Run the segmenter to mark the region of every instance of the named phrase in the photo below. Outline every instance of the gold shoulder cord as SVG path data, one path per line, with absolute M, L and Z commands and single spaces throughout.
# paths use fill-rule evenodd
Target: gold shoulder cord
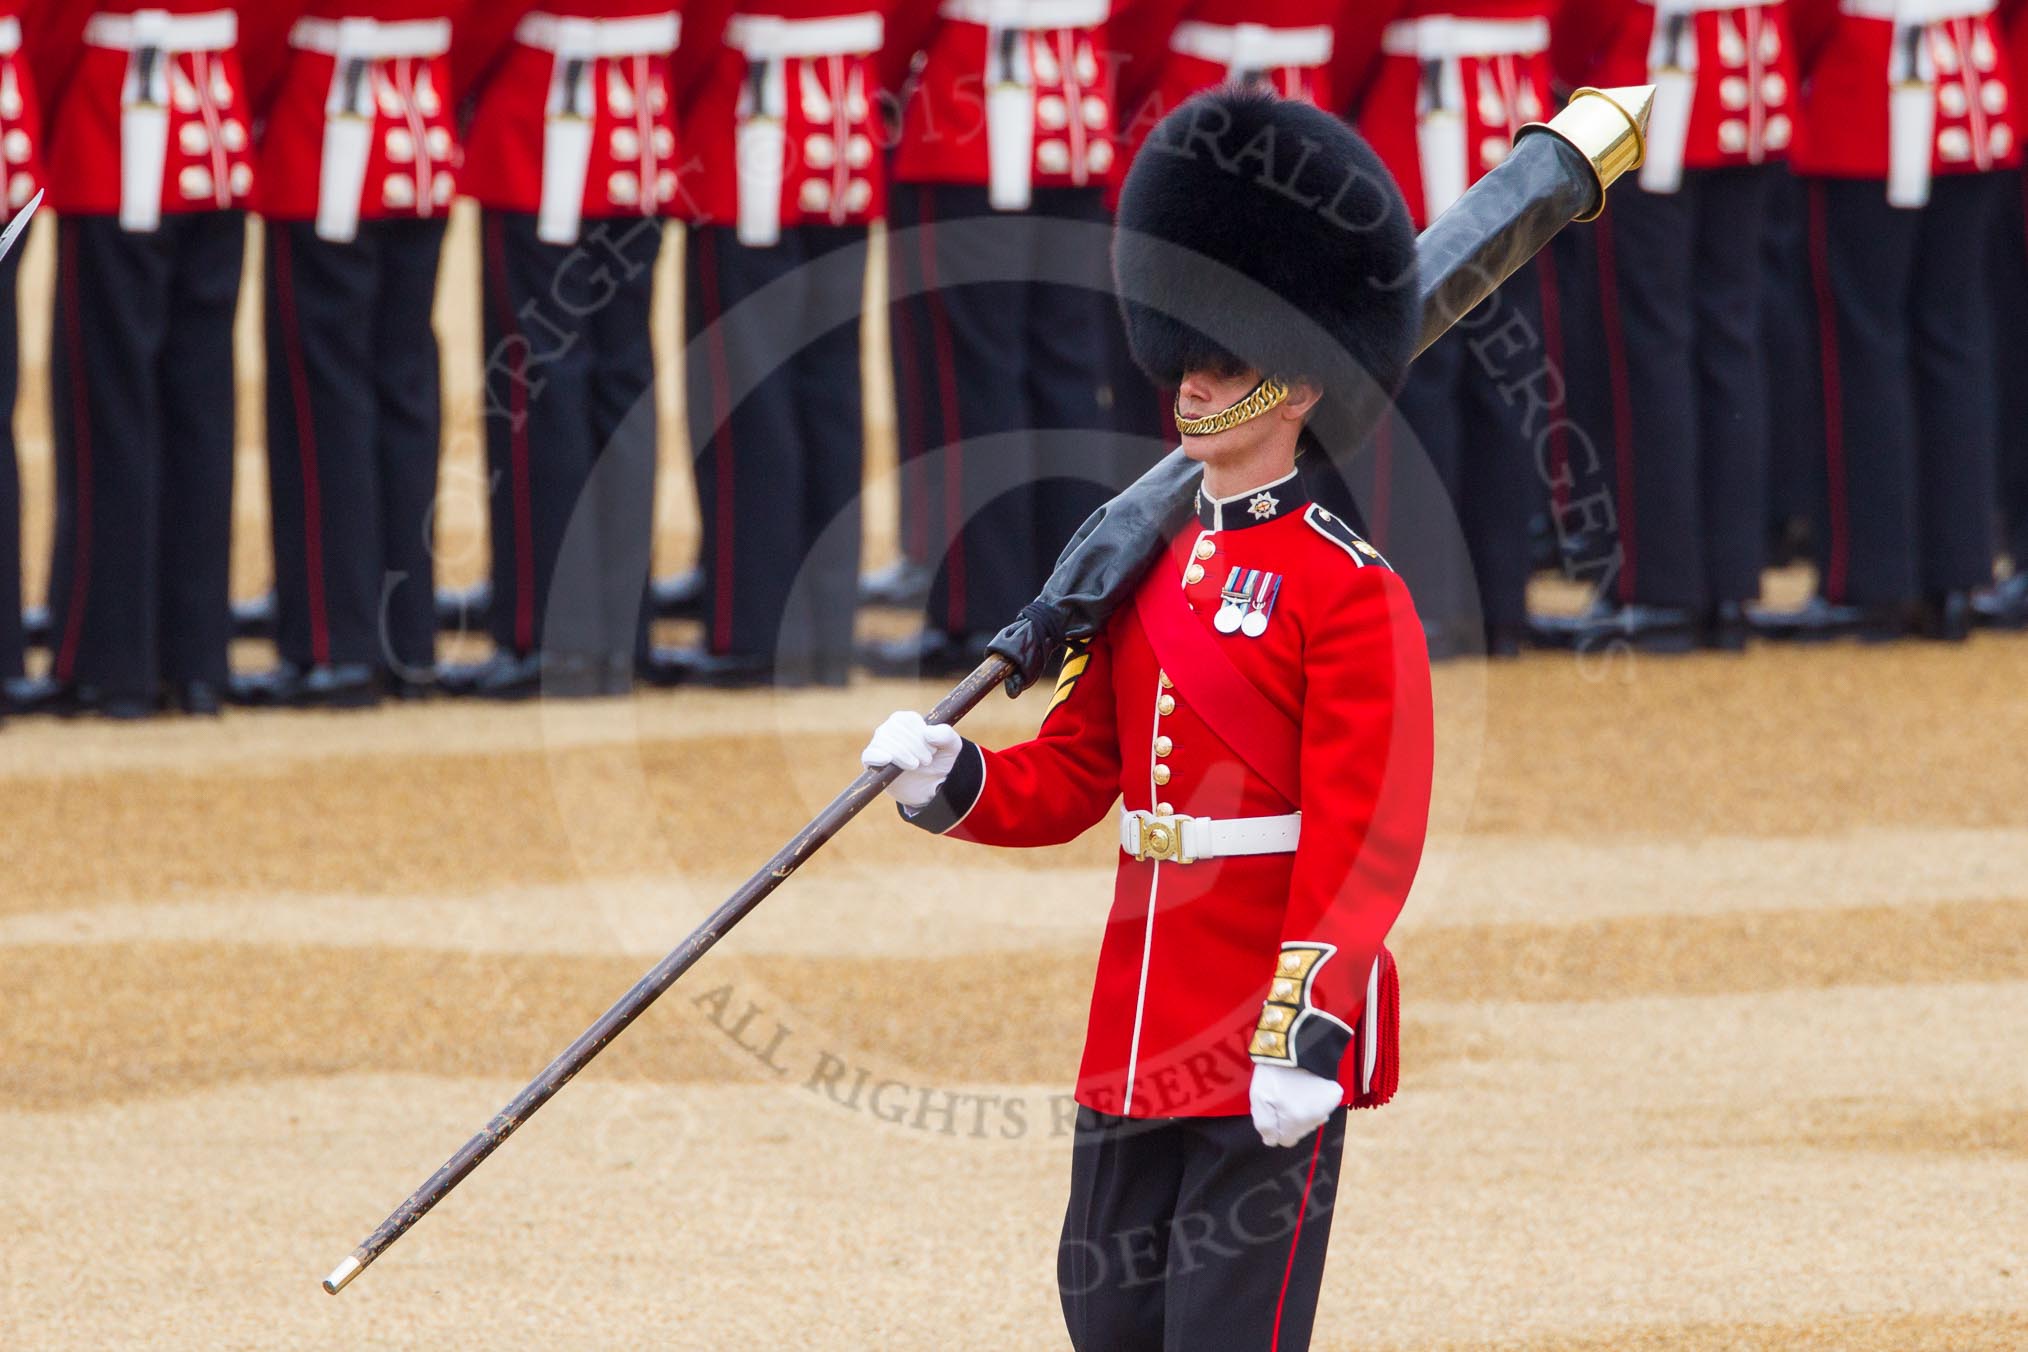
M 1185 418 L 1181 412 L 1179 399 L 1176 414 L 1177 428 L 1185 436 L 1207 436 L 1216 434 L 1250 421 L 1269 412 L 1283 403 L 1289 397 L 1289 386 L 1278 377 L 1267 377 L 1248 396 L 1226 410 L 1197 419 Z

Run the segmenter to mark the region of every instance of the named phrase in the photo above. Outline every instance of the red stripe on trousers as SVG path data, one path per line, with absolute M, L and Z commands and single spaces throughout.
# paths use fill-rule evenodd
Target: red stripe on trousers
M 92 496 L 92 425 L 81 316 L 77 235 L 73 227 L 62 231 L 62 273 L 65 340 L 70 364 L 73 423 L 74 481 L 72 586 L 65 619 L 65 630 L 54 664 L 54 677 L 62 683 L 72 680 L 89 588 Z
M 730 383 L 723 331 L 719 326 L 722 306 L 716 271 L 716 242 L 709 229 L 697 232 L 702 251 L 698 271 L 703 318 L 709 338 L 707 350 L 713 402 L 709 413 L 715 422 L 712 441 L 717 480 L 714 508 L 715 539 L 713 628 L 710 649 L 718 653 L 730 652 L 732 640 L 736 521 L 733 492 L 736 458 L 731 424 Z
M 1622 569 L 1618 587 L 1620 601 L 1631 603 L 1635 598 L 1636 566 L 1636 531 L 1634 454 L 1631 397 L 1625 361 L 1623 333 L 1617 301 L 1616 263 L 1609 216 L 1599 217 L 1597 234 L 1601 311 L 1607 351 L 1613 409 Z
M 947 314 L 939 294 L 934 249 L 935 216 L 932 187 L 923 184 L 919 189 L 920 249 L 924 288 L 935 347 L 940 400 L 944 417 L 946 467 L 944 496 L 948 543 L 946 630 L 952 633 L 964 633 L 966 624 L 965 603 L 966 574 L 964 544 L 962 424 L 959 419 L 954 350 Z
M 527 425 L 527 378 L 528 346 L 518 327 L 505 255 L 505 218 L 495 215 L 488 222 L 494 304 L 498 308 L 503 336 L 519 351 L 518 369 L 510 371 L 511 392 L 510 491 L 513 501 L 515 540 L 515 641 L 518 652 L 526 653 L 534 649 L 534 576 L 532 502 Z
M 279 316 L 288 363 L 298 440 L 299 466 L 303 484 L 303 519 L 313 663 L 327 666 L 331 660 L 328 616 L 321 534 L 321 489 L 318 474 L 318 450 L 306 361 L 300 332 L 293 269 L 293 243 L 288 229 L 276 227 L 276 278 Z
M 1548 430 L 1551 470 L 1551 499 L 1560 522 L 1568 512 L 1571 486 L 1568 425 L 1568 393 L 1564 336 L 1561 322 L 1560 295 L 1554 261 L 1550 250 L 1546 249 L 1536 257 L 1546 357 L 1559 382 L 1559 394 Z
M 1270 1347 L 1270 1352 L 1278 1352 L 1280 1335 L 1286 1300 L 1299 1245 L 1302 1226 L 1311 1194 L 1322 1141 L 1326 1127 L 1319 1127 L 1313 1141 L 1313 1152 L 1306 1178 L 1303 1196 L 1296 1219 L 1277 1303 Z
M 1827 565 L 1822 590 L 1826 600 L 1843 603 L 1849 572 L 1848 467 L 1845 453 L 1840 368 L 1835 301 L 1829 273 L 1827 209 L 1823 184 L 1810 184 L 1809 244 L 1819 332 L 1824 405 L 1828 532 Z

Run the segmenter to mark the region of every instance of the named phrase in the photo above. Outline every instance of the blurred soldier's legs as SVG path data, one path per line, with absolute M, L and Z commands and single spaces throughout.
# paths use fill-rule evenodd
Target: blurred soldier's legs
M 427 678 L 434 654 L 433 566 L 429 535 L 437 479 L 438 411 L 437 349 L 430 318 L 444 225 L 419 222 L 365 222 L 356 241 L 345 245 L 319 239 L 308 223 L 271 223 L 268 229 L 269 456 L 277 583 L 277 641 L 285 677 L 264 692 L 277 703 L 313 697 L 294 677 L 310 669 L 349 669 L 344 689 L 317 690 L 319 702 L 370 702 L 379 671 L 416 682 Z
M 1774 169 L 1761 255 L 1762 280 L 1761 327 L 1765 369 L 1774 375 L 1764 382 L 1768 401 L 1768 499 L 1766 527 L 1768 542 L 1784 551 L 1773 562 L 1786 563 L 1818 509 L 1822 460 L 1820 403 L 1813 404 L 1813 383 L 1807 376 L 1816 360 L 1805 194 L 1801 183 L 1784 167 Z
M 1820 321 L 1820 386 L 1825 414 L 1826 502 L 1818 550 L 1822 598 L 1832 606 L 1861 608 L 1876 636 L 1888 636 L 1916 601 L 1928 602 L 1932 631 L 1957 637 L 1970 622 L 1965 592 L 1990 579 L 1995 414 L 1990 379 L 1991 343 L 1984 252 L 1967 241 L 1986 238 L 2001 181 L 1995 174 L 1938 177 L 1928 207 L 1918 212 L 1890 207 L 1879 180 L 1816 180 L 1810 185 L 1813 270 Z
M 1106 332 L 1113 303 L 1109 259 L 1103 250 L 1079 247 L 1056 238 L 1047 225 L 1051 220 L 1079 223 L 1101 230 L 1112 222 L 1099 189 L 1039 189 L 1034 210 L 1042 225 L 1035 238 L 1036 264 L 1060 271 L 1068 261 L 1086 263 L 1080 285 L 1033 284 L 1025 311 L 1025 378 L 1030 423 L 1044 440 L 1039 450 L 1043 476 L 1037 484 L 1034 586 L 1017 606 L 1033 599 L 1071 537 L 1092 513 L 1165 452 L 1152 444 L 1138 447 L 1133 467 L 1094 463 L 1088 451 L 1079 453 L 1075 467 L 1052 461 L 1046 440 L 1049 432 L 1109 429 L 1113 425 L 1102 400 L 1107 380 Z M 1014 616 L 1012 611 L 989 626 L 995 630 Z M 1078 478 L 1050 472 L 1074 467 Z
M 226 680 L 234 404 L 232 326 L 243 262 L 244 218 L 235 212 L 169 217 L 154 235 L 129 235 L 112 217 L 75 217 L 60 223 L 53 371 L 58 449 L 58 520 L 52 572 L 53 679 L 82 702 L 122 716 L 152 709 L 164 681 L 188 708 L 214 711 Z
M 640 634 L 612 633 L 614 612 L 643 606 L 614 565 L 642 551 L 652 526 L 653 410 L 639 408 L 652 387 L 653 363 L 648 317 L 663 224 L 654 220 L 593 221 L 576 247 L 550 245 L 537 238 L 534 215 L 489 211 L 483 220 L 487 413 L 493 589 L 490 625 L 500 653 L 511 660 L 446 683 L 508 697 L 536 693 L 539 655 L 546 651 L 565 690 L 617 689 L 616 663 L 630 660 Z M 620 492 L 585 500 L 600 460 L 618 451 L 629 469 Z M 573 594 L 568 605 L 552 609 L 550 592 L 566 562 Z M 563 557 L 566 533 L 574 528 L 572 557 Z M 637 482 L 644 450 L 648 484 Z M 567 626 L 569 635 L 547 633 L 553 623 Z
M 1769 168 L 1709 170 L 1697 176 L 1694 270 L 1697 453 L 1700 470 L 1702 597 L 1705 605 L 1739 607 L 1759 596 L 1765 559 L 1768 444 L 1766 354 L 1761 348 L 1763 275 L 1757 248 L 1775 179 Z
M 18 301 L 17 288 L 22 250 L 17 249 L 0 261 L 0 680 L 16 681 L 24 675 L 24 640 L 21 597 L 20 480 L 13 424 L 19 389 Z M 8 702 L 0 697 L 0 708 Z
M 1997 443 L 2003 530 L 2001 543 L 2013 562 L 2010 578 L 1996 593 L 1979 599 L 1976 604 L 1989 621 L 2012 626 L 2028 622 L 2028 229 L 2023 229 L 2028 206 L 2028 171 L 2004 173 L 1995 235 L 1991 282 L 1996 386 L 2000 400 Z
M 941 478 L 935 447 L 957 440 L 955 403 L 933 387 L 942 374 L 926 279 L 933 268 L 932 238 L 917 231 L 928 196 L 924 184 L 895 185 L 890 195 L 887 238 L 888 269 L 892 299 L 889 307 L 890 339 L 896 407 L 900 486 L 900 570 L 883 579 L 882 601 L 912 603 L 928 590 L 930 569 L 937 563 L 931 541 Z
M 698 488 L 703 517 L 704 610 L 707 654 L 736 661 L 693 665 L 704 679 L 845 680 L 851 659 L 859 551 L 858 516 L 863 450 L 859 317 L 865 269 L 820 263 L 841 248 L 863 249 L 868 234 L 863 227 L 793 226 L 770 248 L 742 247 L 731 228 L 693 227 L 686 259 L 688 331 L 695 345 L 687 373 Z M 819 316 L 849 317 L 812 333 Z M 741 310 L 742 302 L 766 289 L 768 300 Z
M 1264 1146 L 1248 1117 L 1182 1118 L 1156 1122 L 1122 1119 L 1079 1107 L 1072 1156 L 1071 1192 L 1059 1247 L 1058 1284 L 1068 1330 L 1075 1352 L 1219 1352 L 1229 1349 L 1277 1349 L 1300 1352 L 1309 1346 L 1335 1204 L 1348 1113 L 1336 1112 L 1309 1143 L 1285 1149 Z

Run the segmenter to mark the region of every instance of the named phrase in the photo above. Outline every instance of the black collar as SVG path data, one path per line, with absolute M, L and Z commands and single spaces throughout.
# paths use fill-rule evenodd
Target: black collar
M 1286 476 L 1267 485 L 1223 499 L 1213 499 L 1200 488 L 1196 497 L 1196 510 L 1200 526 L 1207 531 L 1234 530 L 1261 525 L 1291 514 L 1300 514 L 1312 501 L 1299 471 L 1293 471 Z

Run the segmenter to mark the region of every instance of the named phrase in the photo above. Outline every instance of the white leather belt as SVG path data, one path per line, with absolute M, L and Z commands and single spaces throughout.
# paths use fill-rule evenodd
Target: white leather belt
M 1218 820 L 1179 815 L 1159 816 L 1147 811 L 1122 811 L 1120 822 L 1121 849 L 1138 860 L 1186 863 L 1223 857 L 1294 853 L 1297 847 L 1302 814 Z
M 20 49 L 22 38 L 22 31 L 18 18 L 10 16 L 5 18 L 0 18 L 0 57 L 15 55 Z
M 1170 51 L 1239 70 L 1261 70 L 1288 67 L 1313 67 L 1327 64 L 1333 51 L 1333 30 L 1329 25 L 1278 29 L 1252 23 L 1221 25 L 1195 21 L 1179 22 L 1170 39 Z
M 130 15 L 94 13 L 85 26 L 84 40 L 89 46 L 132 53 L 137 44 L 137 20 L 147 17 L 146 34 L 157 49 L 170 54 L 222 52 L 236 47 L 238 35 L 237 13 L 227 10 L 193 15 L 172 15 L 159 11 L 139 11 Z
M 797 20 L 761 15 L 736 15 L 727 21 L 724 41 L 754 62 L 793 58 L 865 54 L 880 51 L 884 40 L 884 22 L 878 12 L 819 19 Z
M 1534 55 L 1548 50 L 1549 26 L 1545 19 L 1505 20 L 1465 19 L 1448 16 L 1393 21 L 1383 30 L 1382 49 L 1386 54 L 1429 60 Z
M 590 19 L 566 18 L 544 12 L 533 12 L 522 18 L 515 31 L 516 42 L 537 50 L 577 59 L 617 58 L 669 54 L 677 47 L 680 35 L 680 21 L 676 13 L 619 19 Z
M 361 19 L 334 20 L 308 17 L 299 19 L 290 32 L 289 44 L 299 50 L 335 57 L 343 53 L 346 57 L 367 60 L 428 59 L 446 55 L 450 49 L 451 25 L 448 19 L 390 22 Z
M 943 18 L 1006 30 L 1044 30 L 1097 27 L 1109 17 L 1110 0 L 944 0 L 938 11 Z
M 1994 13 L 1997 0 L 1841 0 L 1840 10 L 1847 15 L 1908 25 L 1926 25 L 1961 18 L 1976 17 Z

